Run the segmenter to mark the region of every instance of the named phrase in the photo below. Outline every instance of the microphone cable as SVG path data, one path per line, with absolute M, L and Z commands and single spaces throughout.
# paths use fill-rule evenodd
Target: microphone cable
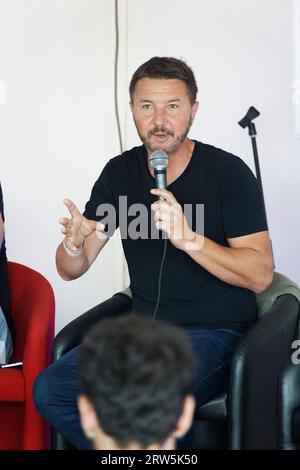
M 152 318 L 153 321 L 156 317 L 160 301 L 161 291 L 161 285 L 163 268 L 165 260 L 167 248 L 167 244 L 168 238 L 166 234 L 164 235 L 166 235 L 164 239 L 164 247 L 163 254 L 160 267 L 158 281 L 158 290 L 156 304 L 154 312 Z
M 119 110 L 118 95 L 118 71 L 119 49 L 119 19 L 118 4 L 118 0 L 115 0 L 115 47 L 114 70 L 114 92 L 115 114 L 117 124 L 117 128 L 118 136 L 119 140 L 120 152 L 123 153 L 123 145 L 121 129 L 120 120 Z M 162 258 L 160 267 L 159 271 L 158 284 L 158 288 L 156 304 L 152 319 L 154 320 L 156 318 L 159 306 L 161 294 L 161 287 L 163 268 L 166 256 L 168 236 L 164 237 L 164 246 Z

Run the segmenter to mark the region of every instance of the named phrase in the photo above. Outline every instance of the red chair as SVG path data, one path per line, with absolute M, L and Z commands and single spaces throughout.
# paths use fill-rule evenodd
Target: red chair
M 15 450 L 31 450 L 48 449 L 50 445 L 50 434 L 48 426 L 36 410 L 32 398 L 32 389 L 34 381 L 40 371 L 50 363 L 50 352 L 54 337 L 54 320 L 55 304 L 53 290 L 48 281 L 39 273 L 23 265 L 8 261 L 9 278 L 13 318 L 16 332 L 13 356 L 10 362 L 22 361 L 24 367 L 0 369 L 0 449 Z

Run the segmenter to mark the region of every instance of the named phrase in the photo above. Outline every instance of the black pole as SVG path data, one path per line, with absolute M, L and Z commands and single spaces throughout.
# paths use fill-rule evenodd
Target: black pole
M 252 146 L 254 158 L 256 175 L 259 186 L 261 192 L 263 208 L 266 220 L 267 220 L 265 203 L 262 182 L 258 154 L 257 146 L 256 141 L 256 136 L 257 134 L 255 124 L 251 121 L 260 115 L 259 111 L 252 106 L 251 106 L 244 117 L 239 121 L 239 125 L 244 128 L 248 127 L 249 132 L 249 136 L 251 137 Z
M 248 127 L 249 132 L 249 136 L 251 137 L 252 146 L 254 158 L 256 175 L 259 186 L 261 193 L 263 208 L 266 221 L 267 221 L 266 209 L 265 204 L 263 189 L 261 176 L 260 169 L 258 154 L 256 139 L 257 134 L 255 124 L 251 121 L 260 115 L 259 111 L 252 106 L 251 106 L 246 114 L 238 123 L 240 126 L 244 128 Z M 274 258 L 273 248 L 272 246 L 272 242 L 270 239 L 272 252 L 273 254 L 273 260 Z
M 257 135 L 255 124 L 252 122 L 250 122 L 248 127 L 249 129 L 249 134 L 251 138 L 253 152 L 254 158 L 256 175 L 259 186 L 261 191 L 263 207 L 266 219 L 267 220 L 266 210 L 265 203 L 263 188 L 262 183 L 260 168 L 258 154 L 256 139 L 256 135 Z

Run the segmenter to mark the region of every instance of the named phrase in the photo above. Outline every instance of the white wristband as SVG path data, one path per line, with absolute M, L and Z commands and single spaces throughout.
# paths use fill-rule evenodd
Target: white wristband
M 66 244 L 64 239 L 62 243 L 65 251 L 67 254 L 74 257 L 78 256 L 82 253 L 83 247 L 83 246 L 75 251 L 69 249 Z

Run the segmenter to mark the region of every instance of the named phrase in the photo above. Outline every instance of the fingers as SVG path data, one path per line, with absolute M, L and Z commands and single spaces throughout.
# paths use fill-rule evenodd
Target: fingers
M 78 220 L 82 217 L 76 205 L 69 199 L 64 199 L 63 202 L 64 204 L 68 209 L 71 215 L 71 218 L 64 217 L 59 219 L 59 222 L 62 226 L 61 231 L 65 236 L 70 237 L 72 234 L 72 230 L 74 226 L 74 222 L 75 222 L 75 226 L 78 224 Z M 76 223 L 77 220 L 77 224 Z
M 63 233 L 66 237 L 70 237 L 72 233 L 71 234 L 71 229 L 67 227 L 63 227 L 62 229 L 61 227 L 61 233 Z
M 170 204 L 165 201 L 157 201 L 151 205 L 151 209 L 154 213 L 154 220 L 156 221 L 161 220 L 165 220 L 169 219 L 173 217 L 180 217 L 182 210 L 181 212 L 181 207 L 176 201 L 176 204 Z
M 160 210 L 156 210 L 154 213 L 154 221 L 162 221 L 167 219 L 169 215 L 169 212 Z
M 95 223 L 95 229 L 97 232 L 101 232 L 104 231 L 105 227 L 106 226 L 102 223 L 100 222 L 96 222 L 92 221 Z
M 165 190 L 156 189 L 151 191 L 151 193 L 163 196 L 166 200 L 160 200 L 156 201 L 151 205 L 151 209 L 154 213 L 154 219 L 156 228 L 167 233 L 170 238 L 181 239 L 181 235 L 184 224 L 184 220 L 181 206 L 177 201 L 173 194 Z
M 98 238 L 100 239 L 104 239 L 108 238 L 107 234 L 105 232 L 104 234 L 105 226 L 103 223 L 87 219 L 86 220 L 90 228 L 91 232 L 94 231 L 95 231 Z
M 102 232 L 105 228 L 105 226 L 103 223 L 99 222 L 89 219 L 84 218 L 84 224 L 83 224 L 86 229 L 87 227 L 90 233 L 91 233 L 94 231 L 98 232 Z
M 108 238 L 108 234 L 104 232 L 105 228 L 105 226 L 104 224 L 100 222 L 96 222 L 96 234 L 98 238 L 102 240 L 106 240 Z
M 71 224 L 71 220 L 68 218 L 60 218 L 59 221 L 60 224 L 66 227 L 70 226 Z
M 151 193 L 158 196 L 163 196 L 165 200 L 171 204 L 173 204 L 177 203 L 177 201 L 173 194 L 170 191 L 162 189 L 155 188 L 150 190 Z
M 157 201 L 151 205 L 151 210 L 154 211 L 154 212 L 159 210 L 163 212 L 168 212 L 172 206 L 165 201 Z
M 81 214 L 76 206 L 72 201 L 68 199 L 64 199 L 64 204 L 68 209 L 71 215 L 71 218 L 64 217 L 58 220 L 61 225 L 61 231 L 68 241 L 68 246 L 74 250 L 79 248 L 83 246 L 84 240 L 88 237 L 94 232 L 96 232 L 99 238 L 107 238 L 107 236 L 104 232 L 105 226 L 103 223 L 88 219 Z
M 151 190 L 151 193 L 156 195 L 163 196 L 165 200 L 159 200 L 155 202 L 151 205 L 151 208 L 154 212 L 154 218 L 156 221 L 166 217 L 172 213 L 181 212 L 181 207 L 174 196 L 170 191 L 165 190 L 156 188 Z
M 103 223 L 88 219 L 86 219 L 86 220 L 90 227 L 97 231 L 103 231 L 105 229 L 105 225 Z
M 62 233 L 67 236 L 70 234 L 71 224 L 71 220 L 68 218 L 61 218 L 60 217 L 59 222 L 62 227 L 61 228 L 61 233 Z
M 77 207 L 72 201 L 68 199 L 64 199 L 64 204 L 68 209 L 72 217 L 80 216 L 81 215 Z

